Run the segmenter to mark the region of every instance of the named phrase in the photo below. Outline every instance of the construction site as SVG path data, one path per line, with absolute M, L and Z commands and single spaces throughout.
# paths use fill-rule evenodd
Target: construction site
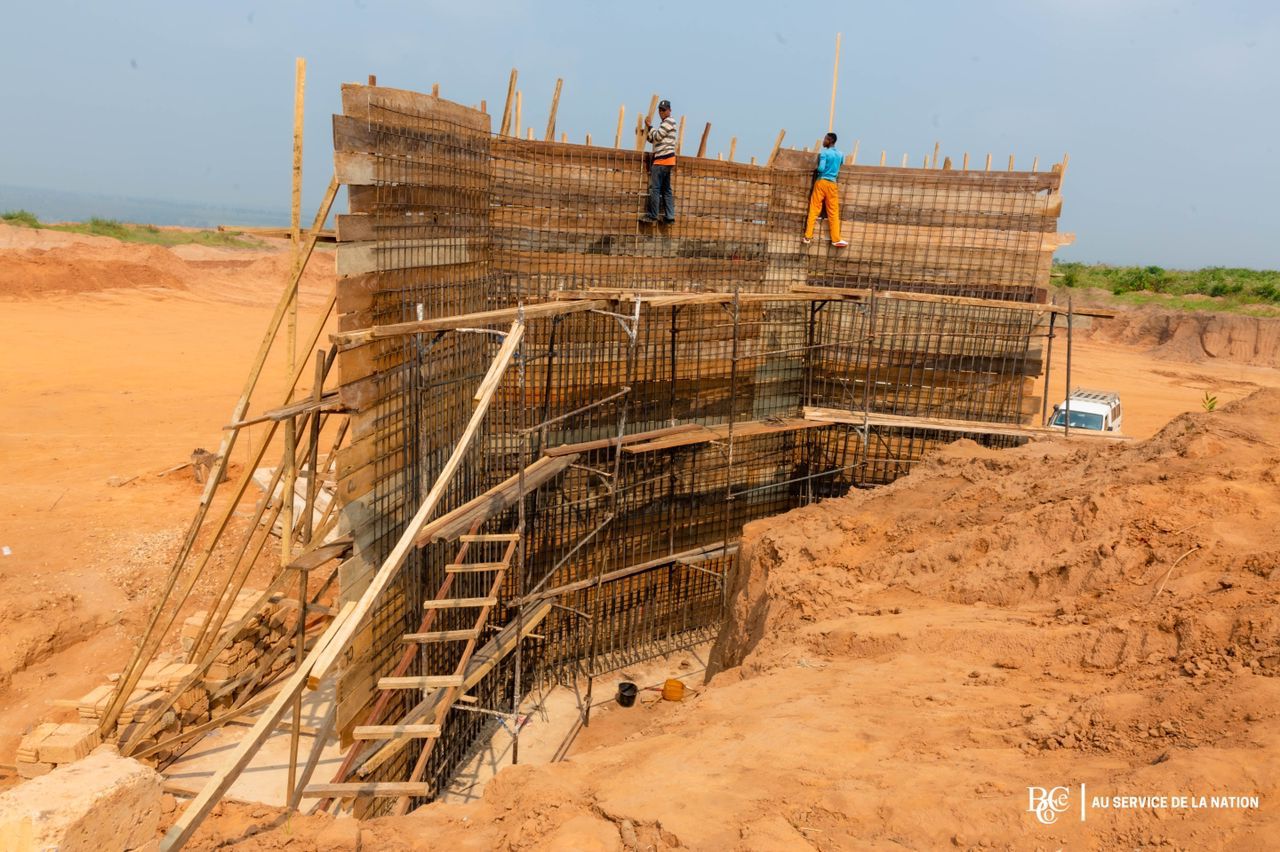
M 838 179 L 846 248 L 801 243 L 818 146 L 789 147 L 785 130 L 760 163 L 708 154 L 710 128 L 680 125 L 674 223 L 640 224 L 649 182 L 641 112 L 609 142 L 574 144 L 556 132 L 557 86 L 544 133 L 528 128 L 514 70 L 501 112 L 378 84 L 346 84 L 333 126 L 333 179 L 309 229 L 295 227 L 285 284 L 217 447 L 191 460 L 200 485 L 194 511 L 109 677 L 24 729 L 13 766 L 41 796 L 108 752 L 159 772 L 154 803 L 118 803 L 117 839 L 143 825 L 151 835 L 89 848 L 285 848 L 521 848 L 925 848 L 1194 847 L 1216 831 L 1253 850 L 1275 836 L 1275 677 L 1280 671 L 1277 557 L 1280 384 L 1269 367 L 1239 380 L 1231 406 L 1152 427 L 1140 441 L 1045 427 L 1050 407 L 1097 368 L 1078 362 L 1111 309 L 1053 299 L 1051 275 L 1068 165 L 929 153 L 916 165 L 850 153 Z M 1028 787 L 1107 782 L 1140 771 L 1140 785 L 1260 795 L 1262 803 L 1150 824 L 1137 812 L 1042 828 L 1027 814 Z M 0 804 L 0 849 L 43 849 L 40 823 Z M 1151 498 L 1138 468 L 1186 490 L 1213 480 L 1213 495 Z M 963 831 L 913 816 L 950 791 L 948 814 L 972 807 Z M 661 771 L 645 763 L 652 738 L 684 737 Z M 724 766 L 776 765 L 756 791 Z M 907 781 L 877 783 L 866 767 L 901 759 Z M 1174 752 L 1199 746 L 1219 756 L 1190 770 Z M 307 320 L 297 320 L 307 276 L 318 275 Z M 1241 510 L 1230 533 L 1212 520 L 1225 504 Z M 747 692 L 751 679 L 777 677 L 772 698 Z M 1175 703 L 1184 711 L 1174 723 L 1150 716 Z M 802 698 L 823 708 L 789 722 Z M 1072 698 L 1042 693 L 1065 678 Z M 1242 725 L 1253 745 L 1224 739 Z

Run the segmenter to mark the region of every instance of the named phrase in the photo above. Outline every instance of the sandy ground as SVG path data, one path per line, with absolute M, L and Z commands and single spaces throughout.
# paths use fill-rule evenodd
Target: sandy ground
M 9 763 L 22 732 L 47 715 L 59 718 L 46 701 L 79 697 L 126 663 L 133 641 L 195 509 L 201 489 L 188 468 L 159 478 L 156 474 L 186 461 L 197 446 L 215 451 L 289 271 L 290 257 L 284 242 L 271 240 L 261 251 L 180 247 L 174 250 L 125 245 L 113 240 L 0 225 L 0 307 L 12 349 L 0 365 L 6 405 L 0 410 L 0 455 L 4 486 L 0 491 L 0 562 L 0 628 L 6 640 L 0 648 L 0 764 Z M 333 283 L 331 253 L 315 256 L 303 288 L 301 328 L 310 328 Z M 135 287 L 136 268 L 156 261 L 177 281 L 167 286 L 153 275 Z M 275 364 L 264 380 L 264 392 L 280 387 L 283 364 Z M 232 458 L 243 461 L 247 443 Z M 33 278 L 36 266 L 48 274 Z
M 1238 411 L 1196 416 L 1152 443 L 1124 446 L 1036 445 L 993 458 L 966 444 L 893 487 L 812 508 L 754 526 L 734 623 L 719 646 L 721 666 L 740 661 L 689 702 L 600 711 L 566 763 L 503 770 L 478 804 L 433 806 L 400 822 L 365 824 L 365 848 L 970 848 L 1143 847 L 1259 848 L 1275 830 L 1277 735 L 1273 679 L 1276 505 L 1275 396 Z M 98 239 L 0 226 L 0 302 L 15 349 L 0 367 L 7 405 L 1 410 L 0 573 L 0 764 L 9 761 L 23 729 L 60 713 L 48 700 L 77 697 L 122 666 L 200 494 L 188 471 L 155 475 L 218 442 L 289 267 L 282 242 L 258 250 L 142 249 Z M 1074 346 L 1072 383 L 1121 392 L 1127 433 L 1147 439 L 1212 391 L 1223 407 L 1261 387 L 1280 388 L 1280 370 L 1217 359 L 1170 360 L 1168 348 L 1081 339 Z M 1027 786 L 1080 785 L 1105 793 L 1262 794 L 1263 811 L 1104 812 L 1042 828 L 1027 811 Z M 239 839 L 270 824 L 271 809 L 224 805 L 196 846 Z M 325 821 L 293 819 L 246 842 L 248 848 L 317 848 Z M 317 256 L 303 286 L 304 329 L 332 283 L 331 261 Z M 1151 594 L 1175 559 L 1198 543 L 1153 601 Z M 1064 350 L 1056 346 L 1053 381 L 1061 390 Z

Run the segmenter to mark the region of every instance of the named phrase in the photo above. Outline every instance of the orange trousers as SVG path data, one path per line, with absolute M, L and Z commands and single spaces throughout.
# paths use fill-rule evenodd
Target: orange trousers
M 819 213 L 825 203 L 831 242 L 837 242 L 841 239 L 840 234 L 840 224 L 839 201 L 837 183 L 827 180 L 819 180 L 814 183 L 810 199 L 808 215 L 805 232 L 805 238 L 810 240 L 813 236 L 815 223 Z

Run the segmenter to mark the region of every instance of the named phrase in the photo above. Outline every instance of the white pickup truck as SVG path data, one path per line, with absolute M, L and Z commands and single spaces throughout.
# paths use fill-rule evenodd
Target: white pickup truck
M 1091 390 L 1077 388 L 1072 391 L 1068 399 L 1055 406 L 1048 424 L 1051 427 L 1068 427 L 1075 429 L 1120 433 L 1122 425 L 1122 409 L 1119 396 L 1116 392 Z

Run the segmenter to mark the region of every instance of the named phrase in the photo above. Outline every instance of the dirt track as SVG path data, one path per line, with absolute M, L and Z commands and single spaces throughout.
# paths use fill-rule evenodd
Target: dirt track
M 617 848 L 633 831 L 638 846 L 708 848 L 870 848 L 1143 846 L 1262 848 L 1277 829 L 1276 572 L 1278 396 L 1273 392 L 1242 407 L 1180 420 L 1153 442 L 1125 447 L 1041 444 L 998 455 L 962 443 L 892 487 L 812 507 L 750 528 L 737 617 L 718 645 L 723 665 L 743 661 L 690 701 L 600 713 L 567 764 L 506 770 L 477 806 L 434 806 L 398 822 L 366 824 L 367 848 Z M 0 226 L 0 301 L 21 353 L 0 367 L 9 402 L 0 414 L 0 450 L 6 476 L 0 510 L 9 557 L 0 557 L 0 626 L 12 640 L 0 657 L 0 762 L 8 761 L 23 728 L 51 714 L 47 699 L 76 697 L 121 665 L 199 494 L 188 473 L 154 476 L 217 441 L 288 267 L 282 245 L 256 252 L 179 249 L 162 260 L 178 283 L 119 289 L 75 286 L 77 264 L 135 263 L 130 246 L 58 234 L 42 249 L 35 233 Z M 1076 341 L 1073 383 L 1120 390 L 1128 432 L 1146 438 L 1213 390 L 1222 406 L 1261 387 L 1280 387 L 1280 371 L 1217 360 L 1191 364 L 1151 357 L 1139 346 Z M 1262 812 L 1099 813 L 1042 829 L 1027 812 L 1027 785 L 1083 784 L 1100 793 L 1261 794 Z M 202 845 L 243 836 L 270 820 L 266 809 L 227 805 L 202 834 Z M 247 848 L 312 848 L 324 821 L 298 819 L 246 843 Z M 71 271 L 67 288 L 23 286 L 32 256 L 61 246 Z M 314 261 L 303 304 L 313 309 L 333 281 Z M 1053 382 L 1063 380 L 1057 347 Z

